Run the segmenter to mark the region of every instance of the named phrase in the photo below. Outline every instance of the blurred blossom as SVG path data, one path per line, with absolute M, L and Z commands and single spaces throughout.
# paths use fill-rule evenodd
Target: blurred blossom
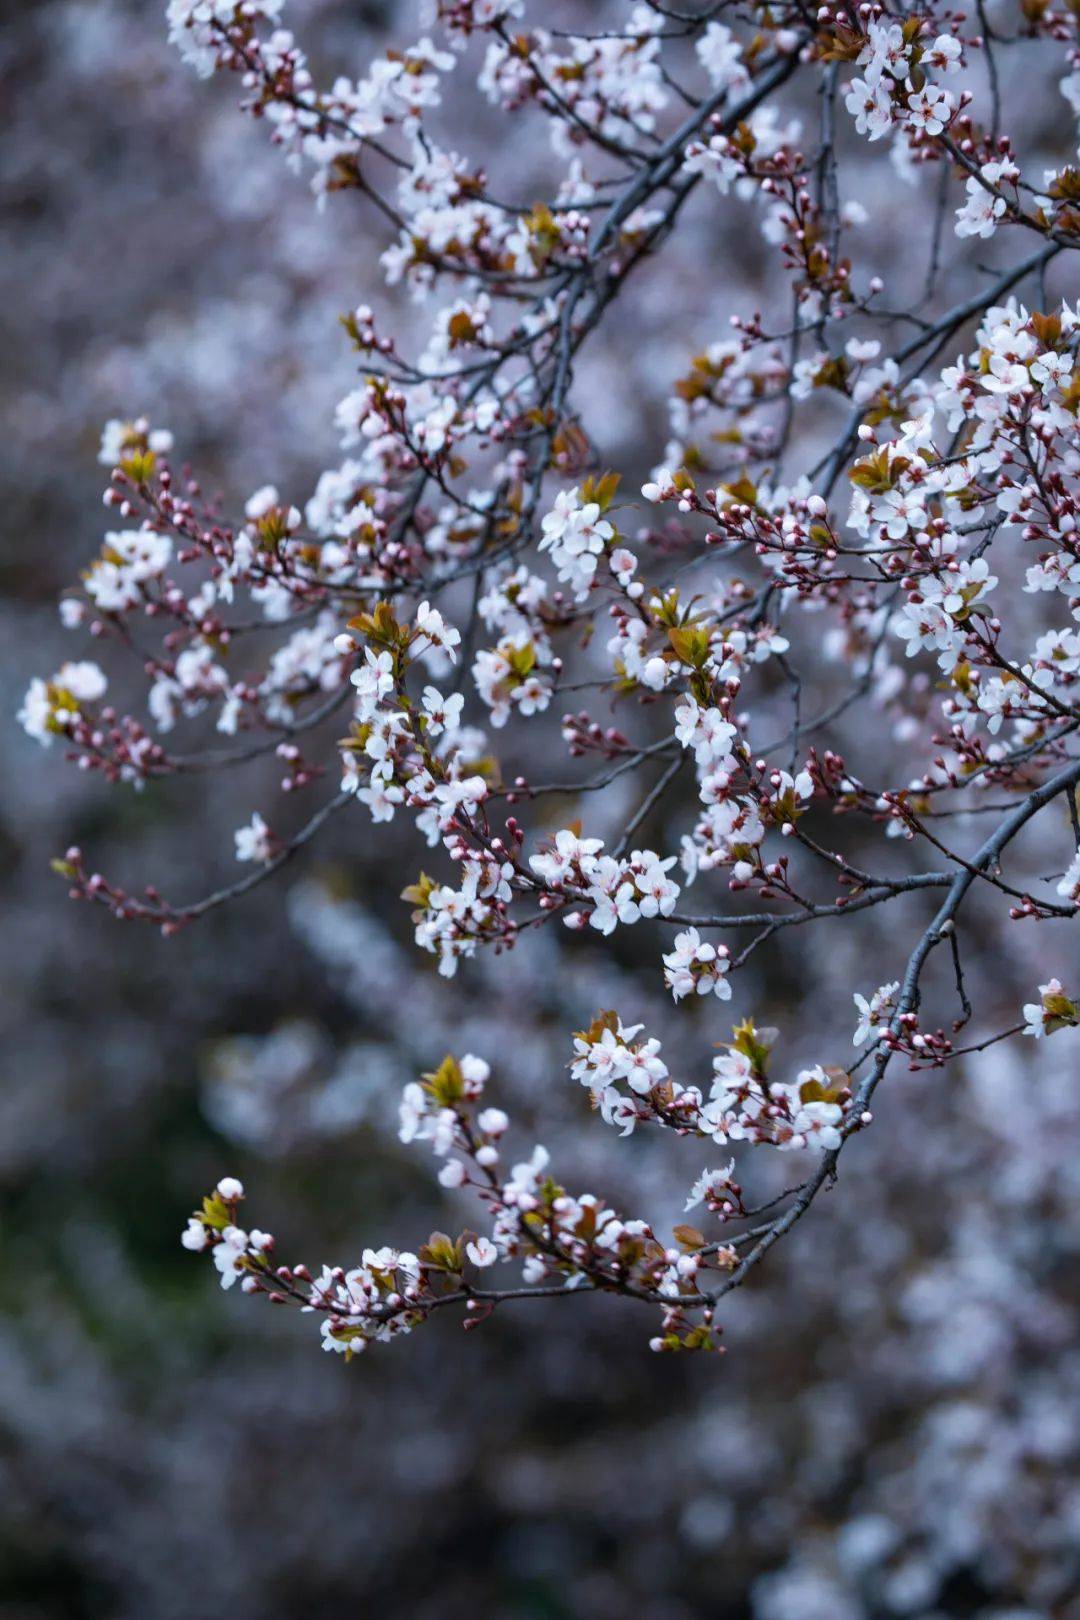
M 988 1029 L 1024 1017 L 1051 1034 L 889 1079 L 832 1189 L 769 1258 L 769 1276 L 726 1302 L 723 1357 L 649 1357 L 630 1301 L 530 1303 L 467 1336 L 448 1318 L 350 1369 L 310 1353 L 310 1322 L 222 1294 L 176 1245 L 197 1187 L 236 1169 L 288 1252 L 333 1260 L 402 1233 L 465 1229 L 476 1208 L 398 1137 L 401 1086 L 454 1051 L 491 1061 L 491 1095 L 570 1177 L 673 1226 L 696 1178 L 728 1163 L 712 1144 L 639 1129 L 619 1147 L 571 1073 L 570 1030 L 588 1031 L 598 1008 L 632 1008 L 672 1074 L 708 1073 L 728 1028 L 725 973 L 684 934 L 673 948 L 680 1004 L 629 909 L 672 910 L 671 885 L 715 877 L 689 770 L 648 830 L 673 870 L 646 849 L 635 899 L 593 883 L 583 928 L 530 931 L 506 954 L 478 950 L 450 979 L 416 949 L 398 877 L 418 864 L 415 831 L 387 788 L 376 838 L 367 808 L 354 802 L 309 862 L 168 943 L 64 902 L 42 877 L 55 850 L 89 841 L 133 889 L 163 865 L 184 900 L 232 861 L 234 836 L 304 763 L 275 754 L 242 772 L 194 775 L 121 797 L 89 772 L 65 772 L 10 722 L 4 729 L 4 1085 L 1 1089 L 0 1614 L 147 1620 L 305 1620 L 364 1607 L 417 1620 L 749 1616 L 756 1620 L 1065 1620 L 1080 1580 L 1077 1039 L 1048 986 L 1067 959 L 1051 929 L 996 929 L 977 908 L 965 965 L 990 999 Z M 163 4 L 46 0 L 12 13 L 1 48 L 11 112 L 0 455 L 7 505 L 0 680 L 13 716 L 34 673 L 75 667 L 54 598 L 100 548 L 96 458 L 102 424 L 137 412 L 170 426 L 210 493 L 260 490 L 286 529 L 337 454 L 334 409 L 357 385 L 355 360 L 336 317 L 368 298 L 408 330 L 409 280 L 383 285 L 383 223 L 351 192 L 322 209 L 224 85 L 189 73 L 168 44 Z M 629 284 L 621 330 L 600 330 L 575 383 L 603 463 L 625 465 L 663 503 L 637 516 L 674 555 L 681 541 L 671 472 L 711 430 L 706 394 L 720 376 L 752 402 L 786 376 L 784 356 L 742 377 L 727 320 L 787 300 L 776 211 L 761 235 L 731 151 L 708 142 L 689 159 L 704 176 L 670 259 Z M 733 979 L 739 1009 L 770 1006 L 785 1020 L 785 1074 L 871 1053 L 897 990 L 876 911 L 851 928 L 787 931 Z M 911 253 L 903 203 L 923 176 L 893 127 L 884 36 L 845 109 L 840 151 L 865 203 L 846 215 L 867 272 L 888 274 L 890 302 L 919 319 L 926 266 Z M 904 643 L 880 624 L 821 618 L 815 670 L 825 684 L 853 644 L 878 708 L 839 716 L 831 737 L 875 763 L 924 734 L 945 668 L 913 674 L 898 715 Z M 567 155 L 468 97 L 448 70 L 440 130 L 448 148 L 490 153 L 494 185 L 539 198 L 567 171 Z M 359 76 L 422 8 L 293 0 L 311 59 Z M 481 671 L 489 724 L 530 714 L 520 769 L 546 778 L 565 741 L 549 660 L 515 673 L 503 647 Z M 1048 168 L 1073 151 L 1068 105 L 1032 38 L 1010 59 L 1010 128 Z M 606 521 L 579 492 L 541 509 L 567 603 L 587 596 Z M 808 406 L 798 453 L 809 467 L 836 436 L 817 340 L 809 330 L 795 372 Z M 748 1208 L 783 1195 L 816 1150 L 759 1153 L 739 1139 L 736 1164 Z M 454 669 L 477 655 L 429 618 L 429 711 L 453 717 Z M 736 728 L 687 702 L 678 721 L 688 763 L 714 770 Z M 639 799 L 628 778 L 590 799 L 587 835 L 613 847 Z M 782 646 L 765 635 L 725 654 L 739 670 L 765 665 L 763 702 L 786 714 Z M 909 647 L 949 661 L 948 631 L 922 600 L 896 612 Z M 39 676 L 26 729 L 46 739 L 65 702 L 91 704 L 85 674 L 59 696 Z M 861 330 L 845 352 L 863 402 L 896 386 Z M 662 705 L 670 669 L 613 621 L 621 658 Z M 1052 854 L 1035 839 L 1019 861 L 1024 886 L 1072 868 L 1064 810 Z M 490 604 L 492 638 L 511 642 L 526 620 L 527 578 Z M 743 71 L 726 37 L 712 33 L 707 51 L 672 45 L 714 82 Z M 961 235 L 994 231 L 993 202 L 978 181 L 957 188 Z M 279 666 L 321 680 L 334 654 L 319 629 Z M 997 584 L 978 558 L 955 587 L 955 616 Z M 798 761 L 774 794 L 793 818 L 816 788 Z M 892 491 L 883 529 L 919 524 L 919 489 Z M 977 77 L 944 46 L 937 72 L 954 102 Z M 1009 582 L 1019 633 L 1040 634 L 1042 603 Z M 654 123 L 664 82 L 645 74 L 637 136 Z M 180 710 L 199 683 L 179 669 L 158 705 Z M 592 112 L 617 142 L 636 127 L 618 105 Z M 578 652 L 583 687 L 611 665 L 604 646 Z M 577 812 L 564 796 L 540 831 L 563 834 Z M 535 858 L 562 880 L 572 859 L 554 843 Z M 553 1 L 543 24 L 556 32 L 575 8 Z M 894 664 L 885 670 L 870 642 L 890 633 Z M 775 151 L 782 134 L 764 118 L 755 138 Z M 993 25 L 1016 33 L 1015 15 L 992 3 Z M 607 1029 L 621 1062 L 637 1037 Z M 818 117 L 799 91 L 784 116 Z M 911 115 L 933 135 L 933 96 Z M 1064 641 L 1046 656 L 1060 670 L 1075 654 Z M 603 0 L 597 32 L 627 9 Z

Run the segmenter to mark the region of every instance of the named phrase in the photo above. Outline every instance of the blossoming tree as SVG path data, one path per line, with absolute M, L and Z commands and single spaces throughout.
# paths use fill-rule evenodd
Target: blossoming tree
M 361 377 L 336 410 L 345 460 L 324 472 L 303 511 L 268 485 L 231 518 L 173 458 L 173 436 L 143 419 L 107 424 L 101 450 L 115 528 L 61 607 L 63 623 L 108 650 L 108 669 L 81 657 L 29 686 L 20 717 L 29 734 L 127 786 L 278 756 L 284 793 L 316 800 L 299 826 L 264 805 L 234 837 L 245 875 L 190 902 L 121 889 L 74 848 L 55 864 L 75 896 L 171 934 L 268 879 L 340 816 L 367 842 L 400 817 L 413 821 L 433 872 L 404 873 L 417 946 L 449 977 L 480 950 L 508 950 L 526 929 L 645 930 L 670 996 L 732 1003 L 739 1017 L 705 1075 L 676 1076 L 629 1007 L 565 1035 L 570 1074 L 615 1133 L 656 1129 L 737 1152 L 685 1189 L 703 1224 L 664 1230 L 560 1183 L 545 1146 L 518 1157 L 483 1054 L 447 1056 L 402 1095 L 401 1139 L 430 1142 L 444 1187 L 472 1200 L 471 1225 L 409 1249 L 368 1249 L 353 1269 L 282 1264 L 271 1235 L 240 1223 L 241 1183 L 226 1176 L 189 1221 L 184 1246 L 210 1254 L 223 1284 L 320 1314 L 324 1347 L 350 1354 L 456 1308 L 471 1327 L 511 1300 L 606 1291 L 659 1310 L 654 1349 L 715 1348 L 719 1306 L 829 1185 L 891 1067 L 946 1066 L 995 1042 L 1080 1024 L 1067 984 L 1052 976 L 1003 1028 L 988 1026 L 964 965 L 970 901 L 985 895 L 997 919 L 1032 926 L 1074 919 L 1080 902 L 1078 308 L 1066 300 L 1080 234 L 1080 170 L 1010 135 L 1006 65 L 1018 51 L 1060 82 L 1062 108 L 1080 112 L 1074 13 L 1028 0 L 1007 29 L 970 6 L 635 4 L 526 6 L 525 0 L 434 0 L 425 36 L 322 88 L 272 0 L 170 0 L 171 37 L 198 73 L 230 72 L 293 166 L 309 170 L 319 203 L 352 191 L 385 232 L 385 280 L 416 303 L 408 322 L 377 313 L 378 291 L 343 319 Z M 696 210 L 740 231 L 754 220 L 774 261 L 765 307 L 740 314 L 673 379 L 670 438 L 637 500 L 603 456 L 604 420 L 580 408 L 574 377 L 596 331 L 633 346 L 623 289 L 653 273 Z M 794 1072 L 772 1056 L 781 1034 L 738 1003 L 741 971 L 781 933 L 871 913 L 882 960 L 836 1018 L 832 1049 Z M 484 112 L 545 134 L 552 182 L 539 202 L 492 152 L 459 154 L 440 133 L 446 83 Z M 857 238 L 877 186 L 894 188 L 923 286 L 911 308 Z M 739 1182 L 750 1154 L 772 1148 L 803 1167 L 784 1196 L 755 1208 Z M 560 725 L 571 774 L 535 780 L 524 740 L 574 697 Z M 618 784 L 634 798 L 615 838 L 590 834 L 589 807 Z M 1009 863 L 1035 823 L 1051 870 L 1032 881 Z M 145 678 L 145 700 L 114 702 L 126 662 Z M 677 848 L 648 848 L 646 829 L 683 817 Z M 199 750 L 172 738 L 209 723 L 223 740 Z

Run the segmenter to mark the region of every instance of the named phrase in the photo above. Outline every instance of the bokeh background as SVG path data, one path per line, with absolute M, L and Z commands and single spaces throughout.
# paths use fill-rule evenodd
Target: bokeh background
M 652 1357 L 643 1313 L 607 1300 L 518 1310 L 467 1337 L 448 1319 L 349 1366 L 318 1353 L 310 1321 L 222 1292 L 177 1241 L 191 1203 L 226 1170 L 249 1184 L 251 1219 L 279 1233 L 287 1257 L 338 1262 L 369 1242 L 413 1242 L 454 1219 L 424 1157 L 395 1142 L 394 1101 L 402 1083 L 451 1048 L 488 1057 L 498 1093 L 555 1151 L 567 1177 L 670 1219 L 698 1165 L 638 1137 L 620 1154 L 565 1077 L 566 1035 L 600 1007 L 632 1004 L 691 1066 L 723 1032 L 664 1001 L 648 940 L 601 949 L 545 936 L 444 983 L 410 946 L 397 868 L 356 819 L 301 867 L 170 942 L 68 903 L 47 861 L 75 841 L 120 882 L 167 875 L 171 895 L 199 895 L 231 867 L 231 833 L 274 788 L 272 772 L 135 795 L 108 790 L 38 752 L 12 719 L 28 676 L 72 654 L 56 620 L 55 597 L 101 537 L 98 435 L 105 417 L 146 412 L 235 500 L 268 480 L 300 504 L 333 454 L 332 405 L 351 384 L 351 360 L 335 317 L 371 293 L 381 236 L 348 199 L 324 212 L 234 107 L 233 85 L 198 82 L 168 50 L 160 0 L 43 0 L 5 8 L 0 44 L 5 134 L 0 311 L 0 476 L 3 480 L 0 778 L 0 1620 L 320 1620 L 379 1612 L 421 1620 L 889 1620 L 1036 1620 L 1077 1615 L 1080 1541 L 1076 1046 L 1064 1035 L 1037 1070 L 1010 1047 L 940 1076 L 898 1074 L 880 1093 L 879 1123 L 845 1158 L 842 1182 L 727 1310 L 724 1358 Z M 763 276 L 763 243 L 698 223 L 677 260 L 635 292 L 634 345 L 599 343 L 578 384 L 598 404 L 613 464 L 647 466 L 665 439 L 665 387 Z M 821 944 L 789 933 L 750 987 L 814 1046 L 826 1011 L 883 979 L 905 943 L 837 933 Z M 316 60 L 355 73 L 412 6 L 297 0 L 293 13 Z M 1043 940 L 986 937 L 972 965 L 1005 1015 L 1039 978 Z M 481 150 L 485 131 L 465 109 L 462 126 Z

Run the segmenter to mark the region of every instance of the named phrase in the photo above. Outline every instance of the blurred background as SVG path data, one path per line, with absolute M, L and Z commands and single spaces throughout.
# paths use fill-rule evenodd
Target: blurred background
M 701 1068 L 722 1032 L 697 1007 L 673 1016 L 647 938 L 598 948 L 544 934 L 505 957 L 470 963 L 450 986 L 414 951 L 398 891 L 417 858 L 404 828 L 398 866 L 357 820 L 276 882 L 169 942 L 68 902 L 47 861 L 75 841 L 121 883 L 167 874 L 170 895 L 197 896 L 232 871 L 232 831 L 276 785 L 236 773 L 135 796 L 81 776 L 36 749 L 12 718 L 30 675 L 74 655 L 56 620 L 56 597 L 101 538 L 99 432 L 106 417 L 146 413 L 235 502 L 266 481 L 300 505 L 335 452 L 332 413 L 353 372 L 336 316 L 372 294 L 382 237 L 348 199 L 324 212 L 235 108 L 235 85 L 198 82 L 168 49 L 160 0 L 46 0 L 5 8 L 0 50 L 4 121 L 0 472 L 3 482 L 0 780 L 0 1063 L 0 1620 L 310 1620 L 380 1612 L 423 1620 L 883 1620 L 895 1616 L 1030 1620 L 1080 1614 L 1076 1200 L 1080 1185 L 1075 1045 L 1062 1035 L 1037 1071 L 1011 1046 L 941 1076 L 896 1074 L 880 1092 L 879 1125 L 845 1157 L 842 1181 L 725 1312 L 725 1357 L 653 1357 L 651 1316 L 614 1301 L 520 1308 L 468 1337 L 449 1319 L 350 1365 L 320 1354 L 310 1320 L 223 1292 L 177 1241 L 190 1207 L 223 1172 L 245 1180 L 251 1220 L 280 1234 L 283 1258 L 346 1263 L 366 1243 L 414 1243 L 456 1218 L 423 1153 L 399 1148 L 393 1124 L 400 1085 L 452 1048 L 493 1062 L 492 1093 L 552 1147 L 568 1185 L 593 1185 L 660 1220 L 681 1215 L 681 1189 L 704 1164 L 637 1137 L 620 1153 L 566 1078 L 567 1036 L 602 1006 L 638 1006 L 676 1061 Z M 599 343 L 578 385 L 601 404 L 611 463 L 645 469 L 664 443 L 668 384 L 738 308 L 753 308 L 766 250 L 756 234 L 698 221 L 677 259 L 635 291 L 633 354 Z M 822 942 L 786 933 L 748 986 L 759 1006 L 802 1031 L 809 1060 L 829 1015 L 886 977 L 907 944 L 875 937 L 874 926 Z M 316 62 L 355 74 L 412 7 L 344 0 L 297 0 L 291 14 Z M 1043 939 L 1024 933 L 971 963 L 1004 1018 L 1041 975 Z M 792 1178 L 785 1163 L 752 1185 L 764 1197 Z

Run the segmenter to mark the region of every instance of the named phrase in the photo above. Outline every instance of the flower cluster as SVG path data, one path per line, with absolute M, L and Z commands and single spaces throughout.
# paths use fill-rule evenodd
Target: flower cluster
M 730 1142 L 764 1143 L 788 1151 L 806 1147 L 835 1151 L 841 1146 L 843 1127 L 853 1128 L 858 1116 L 851 1112 L 852 1092 L 847 1071 L 819 1066 L 800 1072 L 792 1083 L 768 1078 L 767 1063 L 776 1030 L 756 1028 L 749 1019 L 735 1029 L 728 1049 L 713 1061 L 713 1078 L 707 1097 L 701 1088 L 672 1080 L 656 1039 L 639 1039 L 642 1025 L 624 1026 L 614 1012 L 604 1012 L 585 1030 L 575 1035 L 571 1074 L 588 1088 L 605 1121 L 619 1127 L 622 1135 L 630 1135 L 638 1124 L 646 1121 L 705 1136 L 722 1146 Z M 623 1082 L 633 1095 L 628 1097 L 617 1088 Z
M 490 1230 L 479 1233 L 466 1228 L 456 1239 L 437 1231 L 413 1253 L 389 1247 L 364 1250 L 358 1267 L 324 1267 L 317 1276 L 304 1265 L 276 1265 L 274 1236 L 237 1225 L 244 1189 L 237 1179 L 226 1176 L 189 1219 L 181 1241 L 192 1252 L 209 1252 L 224 1289 L 240 1280 L 242 1290 L 319 1314 L 323 1348 L 351 1357 L 371 1345 L 411 1331 L 433 1312 L 448 1305 L 465 1308 L 467 1326 L 478 1326 L 505 1300 L 568 1290 L 621 1292 L 655 1303 L 662 1312 L 662 1333 L 651 1341 L 655 1350 L 718 1349 L 708 1289 L 709 1277 L 722 1281 L 734 1263 L 733 1251 L 684 1236 L 673 1248 L 660 1245 L 647 1221 L 622 1218 L 593 1193 L 571 1195 L 552 1178 L 549 1152 L 538 1144 L 526 1160 L 506 1166 L 502 1149 L 511 1121 L 501 1108 L 481 1105 L 490 1070 L 485 1062 L 469 1054 L 460 1060 L 448 1055 L 437 1069 L 405 1087 L 400 1109 L 402 1141 L 428 1141 L 441 1165 L 439 1180 L 445 1189 L 472 1193 L 483 1210 Z M 488 1270 L 503 1263 L 520 1266 L 521 1283 L 500 1288 L 489 1283 Z M 703 1313 L 698 1324 L 687 1319 L 688 1309 Z
M 557 909 L 570 899 L 576 907 L 563 913 L 563 922 L 569 927 L 590 926 L 607 936 L 620 924 L 631 924 L 643 919 L 669 916 L 680 894 L 678 884 L 667 874 L 676 863 L 674 855 L 664 858 L 649 850 L 636 850 L 621 858 L 603 853 L 604 843 L 602 839 L 584 838 L 565 828 L 556 833 L 547 847 L 529 858 L 530 869 L 543 886 L 541 903 Z M 579 902 L 585 909 L 575 909 Z

